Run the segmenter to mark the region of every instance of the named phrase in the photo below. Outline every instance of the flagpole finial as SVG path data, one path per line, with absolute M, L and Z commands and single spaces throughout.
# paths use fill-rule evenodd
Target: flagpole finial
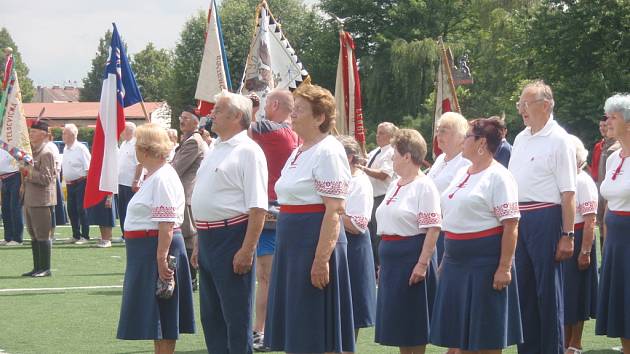
M 333 13 L 331 12 L 328 13 L 337 24 L 340 32 L 344 30 L 344 26 L 345 22 L 349 19 L 349 17 L 341 18 L 340 18 Z

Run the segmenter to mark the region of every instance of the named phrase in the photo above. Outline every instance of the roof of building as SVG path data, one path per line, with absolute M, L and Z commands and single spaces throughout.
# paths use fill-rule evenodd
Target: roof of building
M 33 97 L 32 102 L 47 102 L 51 103 L 56 102 L 79 102 L 80 88 L 72 86 L 63 86 L 41 87 L 41 86 L 37 88 L 35 96 Z
M 44 107 L 45 111 L 42 117 L 52 120 L 81 119 L 92 120 L 96 120 L 99 109 L 99 102 L 59 102 L 55 103 L 23 103 L 26 118 L 37 118 Z M 140 104 L 139 103 L 125 108 L 125 115 L 127 119 L 141 119 L 145 117 Z M 148 115 L 154 111 L 163 106 L 165 102 L 144 102 Z

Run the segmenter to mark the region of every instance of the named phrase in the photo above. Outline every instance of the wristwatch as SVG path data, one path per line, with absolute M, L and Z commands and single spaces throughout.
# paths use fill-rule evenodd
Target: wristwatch
M 574 232 L 572 231 L 567 232 L 563 231 L 562 234 L 562 236 L 568 236 L 572 241 L 574 238 Z

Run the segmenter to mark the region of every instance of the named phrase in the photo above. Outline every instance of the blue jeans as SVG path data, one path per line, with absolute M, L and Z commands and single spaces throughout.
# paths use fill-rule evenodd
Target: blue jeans
M 15 241 L 21 243 L 23 242 L 23 233 L 24 225 L 23 218 L 22 201 L 19 195 L 19 191 L 21 186 L 21 175 L 17 173 L 1 181 L 2 183 L 1 193 L 2 201 L 1 209 L 4 228 L 4 238 L 6 242 Z

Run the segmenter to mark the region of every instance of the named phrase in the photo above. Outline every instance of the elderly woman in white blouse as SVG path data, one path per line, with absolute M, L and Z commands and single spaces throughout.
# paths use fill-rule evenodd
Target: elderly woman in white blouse
M 464 138 L 469 126 L 467 121 L 461 114 L 454 112 L 448 112 L 443 114 L 437 122 L 436 138 L 439 149 L 443 152 L 437 158 L 427 174 L 434 182 L 439 192 L 442 193 L 449 185 L 457 173 L 470 165 L 470 161 L 462 156 L 462 151 Z M 444 251 L 444 236 L 441 232 L 436 245 L 436 249 L 438 266 L 441 262 Z

